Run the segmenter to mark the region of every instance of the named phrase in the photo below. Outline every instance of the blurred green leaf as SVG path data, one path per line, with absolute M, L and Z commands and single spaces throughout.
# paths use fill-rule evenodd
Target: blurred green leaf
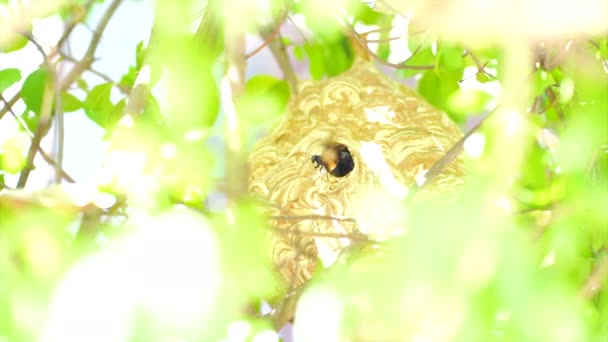
M 572 98 L 574 94 L 575 87 L 574 83 L 572 79 L 566 78 L 561 81 L 560 84 L 559 98 L 559 102 L 563 104 L 569 102 Z
M 492 98 L 492 96 L 485 92 L 480 90 L 465 90 L 459 89 L 450 95 L 447 101 L 447 104 L 451 112 L 457 115 L 461 115 L 463 119 L 469 114 L 474 114 L 483 111 L 488 103 Z M 456 120 L 461 122 L 464 120 Z
M 430 103 L 438 108 L 445 110 L 450 110 L 448 101 L 453 94 L 460 89 L 458 81 L 452 78 L 444 79 L 440 79 L 436 72 L 433 70 L 426 70 L 418 83 L 418 90 L 422 96 L 424 96 Z
M 359 21 L 367 25 L 371 25 L 376 24 L 384 17 L 384 15 L 371 9 L 368 5 L 360 1 L 352 1 L 347 3 L 347 11 L 354 17 L 356 21 Z
M 441 79 L 461 80 L 464 72 L 465 64 L 463 57 L 464 50 L 459 46 L 447 43 L 438 45 L 437 60 L 436 69 Z
M 34 112 L 26 108 L 24 112 L 21 116 L 27 127 L 30 132 L 35 132 L 40 118 L 40 116 Z
M 285 110 L 290 94 L 290 90 L 288 84 L 284 81 L 268 75 L 257 75 L 248 80 L 245 86 L 245 91 L 237 106 L 238 112 L 241 113 L 246 126 L 267 122 L 281 115 Z
M 77 87 L 82 90 L 87 91 L 88 91 L 88 85 L 86 81 L 84 79 L 80 78 L 77 81 Z
M 94 88 L 90 90 L 85 99 L 83 105 L 87 117 L 106 130 L 110 122 L 110 115 L 114 109 L 114 105 L 110 99 L 111 92 L 113 87 L 113 83 L 104 83 L 94 87 Z
M 136 69 L 139 70 L 143 66 L 144 60 L 146 56 L 147 51 L 147 47 L 144 47 L 144 43 L 145 42 L 141 41 L 137 44 L 136 49 Z
M 134 85 L 138 74 L 138 69 L 134 68 L 136 67 L 131 66 L 126 74 L 124 74 L 121 78 L 119 82 L 119 85 L 129 89 L 133 88 Z
M 477 81 L 481 83 L 485 83 L 496 80 L 494 78 L 489 76 L 489 75 L 482 71 L 483 72 L 477 72 L 475 76 Z
M 27 38 L 22 35 L 18 34 L 16 34 L 11 38 L 13 39 L 8 40 L 8 44 L 6 45 L 0 46 L 0 53 L 8 53 L 16 51 L 21 49 L 25 47 L 28 43 L 29 42 Z
M 317 80 L 322 78 L 325 73 L 325 66 L 326 66 L 323 54 L 323 46 L 316 44 L 308 44 L 303 47 L 309 58 L 309 71 L 313 79 Z
M 40 114 L 42 99 L 48 75 L 48 71 L 43 68 L 39 68 L 33 72 L 25 79 L 21 89 L 21 95 L 23 100 L 28 108 L 36 114 Z
M 9 87 L 20 80 L 21 78 L 21 73 L 19 69 L 13 68 L 6 68 L 8 69 L 0 70 L 0 94 L 6 90 Z
M 301 60 L 304 58 L 305 48 L 304 46 L 300 45 L 296 45 L 294 48 L 294 57 L 295 55 L 296 59 Z
M 435 58 L 430 47 L 420 49 L 406 61 L 406 65 L 416 66 L 429 65 L 433 65 L 435 62 Z M 396 72 L 403 78 L 408 78 L 413 76 L 424 72 L 424 70 L 404 69 L 400 69 Z M 413 53 L 416 50 L 412 50 Z
M 118 102 L 114 105 L 110 111 L 104 126 L 106 130 L 104 137 L 105 140 L 111 138 L 112 131 L 125 113 L 126 102 L 126 98 L 124 98 Z
M 340 74 L 349 69 L 353 62 L 354 54 L 352 47 L 346 36 L 341 39 L 330 42 L 317 42 L 305 45 L 304 49 L 309 58 L 309 70 L 313 79 L 320 79 L 324 76 L 335 76 Z
M 292 45 L 293 43 L 293 41 L 288 37 L 281 37 L 282 44 L 287 47 Z
M 534 72 L 531 76 L 531 84 L 532 88 L 531 90 L 533 95 L 536 96 L 544 94 L 546 88 L 556 85 L 552 72 L 548 72 L 544 70 L 539 69 Z
M 608 59 L 608 38 L 603 38 L 599 43 L 599 47 L 600 57 L 604 59 Z
M 62 101 L 63 111 L 66 112 L 73 112 L 78 110 L 82 108 L 83 107 L 83 103 L 78 98 L 73 95 L 69 93 L 64 91 L 63 93 L 62 91 Z

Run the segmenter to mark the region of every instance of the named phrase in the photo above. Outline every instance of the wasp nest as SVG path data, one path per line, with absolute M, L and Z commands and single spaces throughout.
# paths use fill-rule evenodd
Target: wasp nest
M 301 81 L 297 95 L 292 97 L 286 113 L 279 124 L 254 147 L 249 160 L 250 172 L 249 191 L 269 202 L 266 214 L 273 216 L 273 228 L 271 232 L 272 258 L 286 283 L 296 287 L 309 279 L 319 259 L 328 267 L 342 250 L 353 242 L 349 235 L 372 234 L 373 220 L 364 226 L 359 218 L 365 213 L 361 205 L 361 197 L 372 198 L 374 191 L 384 192 L 383 198 L 403 198 L 412 186 L 421 182 L 426 171 L 450 149 L 462 136 L 462 132 L 444 113 L 434 108 L 414 91 L 384 75 L 370 61 L 358 60 L 350 70 L 340 76 L 320 81 Z M 461 160 L 457 159 L 449 165 L 424 191 L 446 192 L 461 184 L 464 172 Z

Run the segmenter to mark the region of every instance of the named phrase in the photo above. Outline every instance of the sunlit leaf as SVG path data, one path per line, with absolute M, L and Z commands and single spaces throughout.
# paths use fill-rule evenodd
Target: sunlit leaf
M 463 57 L 463 49 L 456 45 L 446 43 L 438 46 L 437 61 L 436 69 L 441 79 L 451 79 L 458 80 L 462 79 L 463 72 L 465 67 L 465 63 Z
M 0 47 L 0 52 L 4 53 L 8 53 L 16 51 L 21 49 L 25 47 L 28 43 L 29 42 L 27 38 L 21 35 L 14 35 L 8 42 L 8 44 L 1 46 Z
M 452 94 L 459 90 L 458 81 L 452 78 L 444 79 L 440 79 L 435 70 L 426 70 L 418 83 L 418 91 L 432 104 L 440 108 L 447 110 L 449 109 L 448 100 Z
M 418 51 L 414 50 L 411 52 L 416 52 L 404 63 L 407 65 L 413 66 L 434 65 L 435 61 L 435 56 L 434 56 L 430 47 L 426 47 L 418 50 Z M 398 72 L 399 75 L 404 78 L 408 78 L 421 73 L 425 70 L 405 69 L 400 69 Z
M 0 93 L 4 92 L 6 89 L 21 79 L 21 73 L 19 69 L 11 68 L 7 68 L 9 69 L 0 70 Z
M 63 111 L 66 112 L 73 112 L 78 110 L 82 108 L 83 107 L 83 103 L 78 98 L 71 94 L 67 92 L 62 92 L 62 101 L 61 103 L 63 107 Z
M 266 122 L 279 116 L 285 110 L 290 93 L 289 87 L 285 81 L 277 79 L 268 75 L 259 75 L 252 78 L 246 83 L 244 97 L 238 102 L 238 109 L 240 113 L 243 113 L 242 117 L 247 124 L 257 124 Z
M 29 75 L 25 79 L 21 89 L 21 95 L 23 100 L 28 108 L 36 114 L 40 114 L 41 107 L 43 94 L 45 89 L 45 82 L 47 82 L 48 72 L 45 68 L 41 68 L 36 70 Z
M 108 83 L 103 83 L 92 88 L 87 95 L 83 104 L 87 117 L 103 128 L 108 128 L 110 118 L 110 114 L 112 111 L 114 106 L 110 99 L 110 95 L 114 84 Z
M 485 109 L 486 104 L 493 98 L 488 93 L 478 90 L 464 90 L 460 89 L 450 95 L 447 102 L 451 112 L 463 115 L 478 113 Z
M 531 77 L 532 94 L 537 95 L 543 94 L 546 88 L 556 85 L 556 83 L 551 72 L 549 72 L 542 70 L 538 70 L 532 74 Z
M 560 103 L 566 103 L 570 101 L 574 93 L 574 90 L 575 86 L 573 80 L 569 79 L 565 79 L 560 82 L 560 86 L 559 99 Z

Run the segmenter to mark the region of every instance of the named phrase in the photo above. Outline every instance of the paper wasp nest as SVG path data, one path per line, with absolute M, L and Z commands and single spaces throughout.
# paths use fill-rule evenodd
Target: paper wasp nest
M 370 61 L 356 60 L 352 68 L 340 76 L 320 81 L 300 81 L 297 95 L 292 96 L 287 111 L 279 124 L 275 127 L 254 147 L 249 160 L 250 171 L 249 190 L 269 203 L 265 213 L 273 217 L 273 228 L 271 232 L 272 258 L 287 285 L 298 286 L 309 279 L 319 259 L 327 266 L 333 262 L 342 249 L 353 242 L 343 236 L 349 233 L 370 234 L 373 224 L 362 225 L 359 219 L 364 213 L 359 201 L 375 191 L 384 192 L 395 201 L 407 194 L 407 189 L 423 178 L 425 172 L 462 137 L 462 132 L 444 113 L 434 108 L 414 91 L 384 75 Z M 314 158 L 318 160 L 329 144 L 341 144 L 347 147 L 355 167 L 343 177 L 337 177 L 320 168 L 315 168 Z M 461 159 L 456 159 L 426 188 L 425 192 L 451 191 L 462 182 L 464 172 Z M 329 217 L 352 218 L 358 220 L 333 220 Z

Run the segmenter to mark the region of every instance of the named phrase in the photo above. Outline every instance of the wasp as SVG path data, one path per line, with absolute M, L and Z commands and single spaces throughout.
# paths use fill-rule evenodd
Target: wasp
M 325 149 L 321 155 L 313 155 L 310 160 L 315 164 L 315 168 L 323 167 L 330 174 L 336 177 L 344 177 L 354 169 L 354 161 L 348 147 L 343 144 L 337 143 L 329 143 L 325 145 Z

